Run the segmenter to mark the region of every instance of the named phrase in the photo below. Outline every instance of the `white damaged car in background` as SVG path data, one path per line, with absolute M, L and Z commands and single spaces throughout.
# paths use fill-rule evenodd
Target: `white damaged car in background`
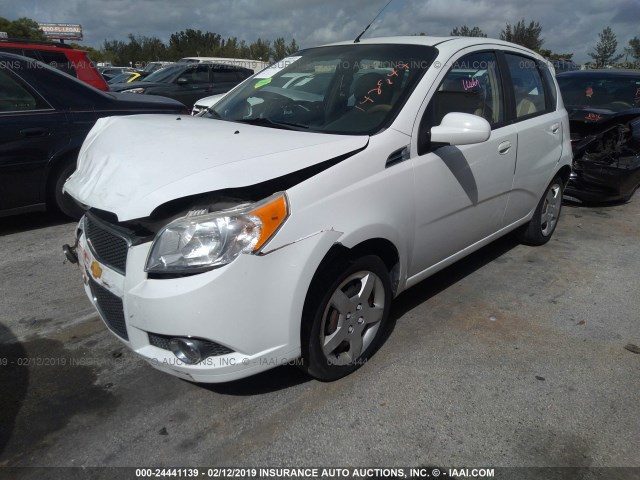
M 515 230 L 524 243 L 540 246 L 549 240 L 558 222 L 563 188 L 570 175 L 571 151 L 567 116 L 553 76 L 541 56 L 519 46 L 492 39 L 413 36 L 363 40 L 307 49 L 251 77 L 198 117 L 142 115 L 99 120 L 81 148 L 77 171 L 68 179 L 64 189 L 88 210 L 78 226 L 73 246 L 65 246 L 66 255 L 79 264 L 86 291 L 108 328 L 123 342 L 157 369 L 197 382 L 221 382 L 242 378 L 297 358 L 308 373 L 321 380 L 335 380 L 357 369 L 376 351 L 383 337 L 392 299 L 406 289 L 502 235 Z

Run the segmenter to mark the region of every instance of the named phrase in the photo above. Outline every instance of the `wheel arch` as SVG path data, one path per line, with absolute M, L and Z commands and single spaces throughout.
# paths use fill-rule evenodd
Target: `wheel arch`
M 73 148 L 60 153 L 53 157 L 49 163 L 46 174 L 44 198 L 46 199 L 48 207 L 50 207 L 50 203 L 55 200 L 55 194 L 54 189 L 57 178 L 61 171 L 68 166 L 70 162 L 77 162 L 78 155 L 80 150 L 79 146 Z

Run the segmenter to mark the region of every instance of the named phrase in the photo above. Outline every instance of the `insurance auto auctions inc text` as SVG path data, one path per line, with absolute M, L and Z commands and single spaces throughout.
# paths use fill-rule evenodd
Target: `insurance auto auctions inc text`
M 343 478 L 347 479 L 354 478 L 436 478 L 442 477 L 447 478 L 492 478 L 495 474 L 493 468 L 479 468 L 441 469 L 428 468 L 261 468 L 256 472 L 258 477 L 263 478 Z

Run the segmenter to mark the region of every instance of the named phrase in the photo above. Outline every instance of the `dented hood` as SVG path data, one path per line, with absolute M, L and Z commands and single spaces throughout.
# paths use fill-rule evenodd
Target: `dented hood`
M 98 120 L 86 139 L 80 151 L 77 170 L 66 182 L 64 189 L 78 201 L 90 207 L 115 213 L 120 221 L 124 221 L 148 216 L 156 207 L 174 199 L 221 189 L 248 186 L 282 176 L 365 147 L 369 138 L 365 136 L 344 136 L 284 130 L 188 116 L 158 115 L 138 115 L 126 117 L 111 117 Z

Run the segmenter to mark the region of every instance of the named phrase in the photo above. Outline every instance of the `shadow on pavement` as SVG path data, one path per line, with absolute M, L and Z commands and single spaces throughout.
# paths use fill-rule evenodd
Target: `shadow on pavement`
M 37 212 L 0 218 L 0 236 L 6 235 L 54 226 L 65 224 L 74 224 L 78 222 L 57 212 Z
M 0 322 L 0 393 L 0 444 L 0 457 L 4 451 L 12 435 L 18 414 L 23 404 L 26 394 L 29 381 L 29 369 L 18 365 L 18 362 L 27 356 L 24 348 L 9 329 Z

